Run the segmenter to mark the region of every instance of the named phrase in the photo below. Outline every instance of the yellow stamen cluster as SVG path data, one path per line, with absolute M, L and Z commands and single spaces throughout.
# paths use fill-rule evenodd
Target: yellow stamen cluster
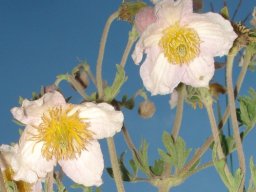
M 194 29 L 183 26 L 181 26 L 177 23 L 174 25 L 169 27 L 163 31 L 163 36 L 160 41 L 159 44 L 160 46 L 163 50 L 165 56 L 171 64 L 187 64 L 190 62 L 199 55 L 200 49 L 200 41 L 199 37 L 197 33 Z
M 77 157 L 77 155 L 81 154 L 82 150 L 86 149 L 87 144 L 92 138 L 93 134 L 88 128 L 88 124 L 83 121 L 86 120 L 79 117 L 79 112 L 77 111 L 72 114 L 69 113 L 74 107 L 70 105 L 69 107 L 65 109 L 61 107 L 50 108 L 47 113 L 42 116 L 42 123 L 38 127 L 38 134 L 33 137 L 39 142 L 43 142 L 44 144 L 42 148 L 42 153 L 44 157 L 48 160 L 54 157 L 58 160 L 67 159 L 73 159 Z
M 14 174 L 13 170 L 10 168 L 8 168 L 3 171 L 3 176 L 4 182 L 13 181 L 16 185 L 17 188 L 19 192 L 31 192 L 32 190 L 32 184 L 27 183 L 23 181 L 15 181 L 12 179 Z

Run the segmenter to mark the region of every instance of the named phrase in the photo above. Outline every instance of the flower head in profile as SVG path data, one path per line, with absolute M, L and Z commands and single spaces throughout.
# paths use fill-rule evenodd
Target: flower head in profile
M 0 158 L 0 171 L 2 172 L 3 178 L 5 183 L 9 182 L 13 182 L 16 186 L 18 191 L 21 192 L 38 192 L 42 191 L 42 186 L 40 181 L 38 181 L 35 183 L 31 184 L 24 181 L 15 181 L 13 177 L 14 177 L 14 172 L 12 167 L 11 164 L 16 161 L 18 157 L 17 154 L 18 149 L 18 145 L 17 144 L 13 146 L 5 145 L 1 145 L 0 148 L 1 155 Z
M 48 172 L 52 171 L 57 162 L 59 163 L 66 175 L 70 177 L 74 182 L 88 186 L 98 186 L 102 184 L 101 178 L 104 166 L 103 161 L 103 156 L 97 139 L 101 139 L 107 137 L 112 137 L 115 133 L 120 131 L 123 124 L 123 112 L 117 111 L 110 105 L 106 103 L 94 104 L 96 103 L 85 103 L 78 105 L 67 104 L 63 96 L 59 92 L 55 91 L 47 93 L 37 100 L 32 101 L 24 100 L 21 107 L 14 107 L 11 111 L 15 119 L 26 125 L 20 139 L 18 154 L 19 158 L 13 166 L 15 174 L 14 178 L 17 180 L 23 180 L 31 183 L 36 182 L 40 177 L 45 177 Z
M 193 13 L 192 0 L 161 0 L 156 3 L 154 10 L 156 18 L 155 22 L 147 26 L 136 45 L 132 56 L 135 63 L 138 64 L 143 60 L 143 52 L 147 55 L 140 69 L 140 74 L 145 88 L 153 94 L 151 95 L 172 93 L 174 89 L 180 82 L 195 87 L 207 87 L 214 73 L 214 56 L 222 56 L 227 54 L 237 36 L 232 27 L 229 21 L 225 20 L 221 15 L 211 12 L 203 14 Z

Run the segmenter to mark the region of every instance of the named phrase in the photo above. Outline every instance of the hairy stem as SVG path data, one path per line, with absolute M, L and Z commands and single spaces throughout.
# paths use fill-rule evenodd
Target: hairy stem
M 130 52 L 133 45 L 137 39 L 138 38 L 133 36 L 135 35 L 132 34 L 135 29 L 133 28 L 135 27 L 133 27 L 129 35 L 128 41 L 124 52 L 121 60 L 120 66 L 122 66 L 124 68 L 126 64 L 127 60 L 128 57 Z
M 179 134 L 179 133 L 181 126 L 183 114 L 184 97 L 185 95 L 185 87 L 186 89 L 185 85 L 181 84 L 180 88 L 179 86 L 178 95 L 178 100 L 176 112 L 174 123 L 172 129 L 172 134 L 174 141 L 176 140 Z
M 221 142 L 219 135 L 219 130 L 217 126 L 214 113 L 212 108 L 212 104 L 205 104 L 205 105 L 208 115 L 210 123 L 213 136 L 215 144 L 216 146 L 217 144 L 217 150 L 218 158 L 220 159 L 224 159 L 226 158 L 224 154 L 222 149 Z M 233 178 L 232 177 L 232 175 L 226 163 L 225 164 L 224 170 L 227 177 L 227 179 Z M 231 184 L 231 181 L 230 182 Z
M 113 175 L 116 185 L 117 191 L 120 192 L 125 192 L 122 180 L 122 177 L 119 164 L 118 159 L 116 152 L 115 143 L 114 145 L 114 140 L 111 136 L 110 138 L 107 138 L 107 142 L 110 156 L 111 163 L 113 171 Z
M 103 91 L 102 74 L 102 65 L 105 49 L 106 42 L 108 35 L 109 30 L 112 23 L 118 16 L 119 12 L 117 11 L 110 15 L 110 16 L 107 21 L 104 28 L 102 36 L 100 43 L 100 45 L 97 62 L 96 69 L 96 80 L 99 97 L 99 99 L 102 99 L 103 97 Z
M 46 182 L 47 186 L 46 184 L 47 187 L 46 192 L 52 192 L 53 190 L 53 186 L 54 180 L 53 175 L 53 171 L 49 172 L 47 175 Z
M 213 136 L 210 136 L 203 144 L 194 155 L 193 157 L 186 165 L 183 169 L 184 171 L 188 171 L 203 155 L 208 149 L 211 144 L 212 144 L 213 140 Z M 237 96 L 240 91 L 241 87 L 245 77 L 248 67 L 249 64 L 252 56 L 250 52 L 247 51 L 246 53 L 242 67 L 242 68 L 238 77 L 238 78 L 235 89 L 235 97 Z M 227 121 L 228 117 L 229 117 L 230 113 L 229 107 L 227 107 L 221 120 L 218 125 L 219 130 L 220 129 L 224 126 Z
M 144 167 L 144 164 L 142 160 L 141 161 L 141 157 L 136 148 L 125 126 L 122 127 L 122 132 L 126 143 L 128 147 L 132 153 L 133 154 L 133 158 L 137 158 L 136 159 L 140 164 L 140 166 Z M 152 172 L 147 168 L 145 167 L 144 171 L 145 170 L 149 170 L 146 173 L 147 175 L 152 177 L 154 176 Z
M 235 56 L 238 51 L 236 48 L 232 48 L 228 56 L 227 62 L 226 75 L 227 86 L 228 100 L 228 104 L 230 111 L 232 125 L 234 136 L 235 141 L 238 155 L 239 165 L 243 174 L 244 176 L 245 174 L 246 169 L 245 164 L 245 158 L 242 143 L 240 135 L 239 129 L 236 112 L 235 100 L 233 88 L 232 77 L 233 62 Z M 242 181 L 241 188 L 245 187 L 244 186 L 244 178 Z

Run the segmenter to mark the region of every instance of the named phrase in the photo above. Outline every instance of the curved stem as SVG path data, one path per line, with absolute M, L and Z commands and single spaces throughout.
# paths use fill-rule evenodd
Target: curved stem
M 205 104 L 205 105 L 208 115 L 211 126 L 211 128 L 215 144 L 216 146 L 217 144 L 217 148 L 218 158 L 221 159 L 225 159 L 225 156 L 221 146 L 221 141 L 219 135 L 219 130 L 217 126 L 214 113 L 212 108 L 212 104 Z M 232 178 L 232 175 L 226 163 L 225 162 L 224 170 L 228 180 Z M 232 183 L 231 181 L 228 182 Z
M 96 70 L 96 80 L 99 97 L 99 99 L 102 99 L 103 97 L 103 91 L 102 74 L 102 65 L 105 49 L 106 42 L 108 35 L 109 30 L 112 23 L 118 16 L 119 12 L 117 11 L 116 11 L 109 17 L 105 25 L 102 36 L 100 43 L 100 47 L 97 61 Z
M 210 136 L 203 144 L 198 150 L 193 157 L 186 165 L 183 170 L 186 171 L 188 171 L 202 156 L 208 149 L 212 143 L 213 141 L 213 136 Z M 239 75 L 238 78 L 235 89 L 235 97 L 237 96 L 240 91 L 241 87 L 245 77 L 248 67 L 249 64 L 252 56 L 250 52 L 246 52 L 243 65 Z M 225 124 L 230 114 L 230 112 L 229 107 L 227 107 L 221 120 L 218 125 L 218 128 L 221 129 Z
M 132 153 L 133 154 L 133 158 L 137 158 L 136 159 L 140 164 L 140 166 L 144 167 L 143 160 L 142 162 L 141 157 L 132 141 L 132 140 L 125 126 L 122 127 L 122 132 L 126 143 L 128 147 Z M 149 171 L 146 173 L 147 175 L 152 177 L 154 176 L 152 172 L 148 169 L 146 168 L 144 169 Z
M 133 31 L 135 30 L 134 27 L 133 27 L 131 32 L 130 32 L 127 44 L 121 60 L 120 66 L 122 66 L 124 68 L 126 64 L 127 60 L 128 57 L 130 52 L 133 45 L 137 39 L 137 37 L 134 37 L 133 33 L 134 33 Z
M 235 56 L 238 51 L 236 48 L 233 48 L 228 56 L 227 63 L 226 73 L 227 89 L 228 97 L 229 101 L 229 106 L 231 117 L 232 126 L 234 135 L 234 137 L 236 144 L 237 151 L 238 155 L 239 165 L 243 174 L 244 176 L 245 174 L 246 169 L 245 164 L 245 158 L 242 143 L 240 135 L 239 128 L 237 120 L 236 110 L 234 93 L 233 89 L 232 76 L 233 63 L 234 59 Z M 244 187 L 244 178 L 243 178 L 241 186 Z
M 119 192 L 123 192 L 125 191 L 124 188 L 122 180 L 122 177 L 118 160 L 116 153 L 116 150 L 113 138 L 111 137 L 109 138 L 107 138 L 107 142 L 110 156 L 111 163 L 113 171 L 113 176 L 116 184 L 117 190 Z

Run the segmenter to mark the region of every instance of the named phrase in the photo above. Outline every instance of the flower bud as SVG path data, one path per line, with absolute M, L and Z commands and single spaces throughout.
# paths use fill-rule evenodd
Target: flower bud
M 154 9 L 151 7 L 145 7 L 141 9 L 140 9 L 138 13 L 136 14 L 134 23 L 138 32 L 141 34 L 148 26 L 156 21 L 156 17 L 154 13 Z
M 89 79 L 87 73 L 83 70 L 81 70 L 75 74 L 75 78 L 78 83 L 85 89 L 88 87 L 89 83 Z
M 155 110 L 155 106 L 154 103 L 148 100 L 141 102 L 139 106 L 138 112 L 141 117 L 146 118 L 150 118 L 154 115 L 156 108 Z

